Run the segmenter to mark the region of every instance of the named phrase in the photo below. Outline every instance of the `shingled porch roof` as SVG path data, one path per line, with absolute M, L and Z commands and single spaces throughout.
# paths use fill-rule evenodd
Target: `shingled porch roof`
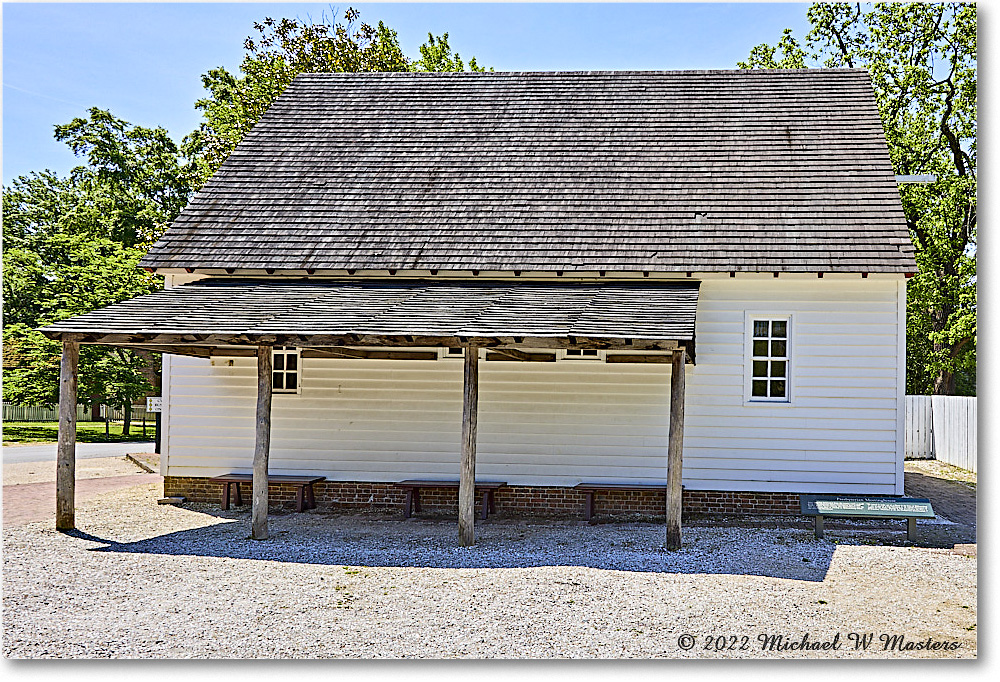
M 333 281 L 230 279 L 202 280 L 153 293 L 46 326 L 41 331 L 51 338 L 74 338 L 88 344 L 160 346 L 155 349 L 171 352 L 228 345 L 367 346 L 411 347 L 459 345 L 472 341 L 480 345 L 553 348 L 586 347 L 665 351 L 683 344 L 692 356 L 699 282 L 623 284 L 540 283 L 469 281 Z

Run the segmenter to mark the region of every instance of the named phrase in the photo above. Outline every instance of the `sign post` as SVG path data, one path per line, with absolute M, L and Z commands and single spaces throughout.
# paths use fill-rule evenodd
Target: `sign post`
M 159 455 L 161 451 L 161 424 L 162 400 L 162 396 L 152 396 L 146 398 L 146 410 L 155 414 L 155 441 L 154 452 Z

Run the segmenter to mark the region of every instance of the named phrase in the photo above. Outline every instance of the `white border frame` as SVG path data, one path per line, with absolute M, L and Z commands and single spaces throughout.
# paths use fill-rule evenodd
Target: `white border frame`
M 742 339 L 743 347 L 743 370 L 744 374 L 743 389 L 743 405 L 791 406 L 794 399 L 794 379 L 796 344 L 796 334 L 794 328 L 794 314 L 787 312 L 744 311 L 744 331 Z M 788 350 L 786 370 L 786 395 L 784 399 L 751 397 L 752 359 L 752 328 L 754 320 L 787 320 L 787 332 Z

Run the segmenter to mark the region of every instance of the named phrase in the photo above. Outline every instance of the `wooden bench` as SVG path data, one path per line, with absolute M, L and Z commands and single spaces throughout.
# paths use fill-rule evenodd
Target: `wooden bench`
M 667 488 L 667 484 L 637 484 L 615 483 L 580 483 L 573 487 L 585 494 L 585 508 L 584 517 L 588 522 L 592 519 L 594 512 L 594 496 L 595 492 L 604 491 L 645 491 L 666 492 Z
M 306 509 L 312 509 L 316 508 L 313 484 L 326 479 L 322 476 L 268 475 L 268 484 L 288 484 L 296 487 L 296 512 L 302 512 Z M 252 474 L 229 473 L 209 479 L 222 485 L 221 509 L 229 510 L 230 490 L 232 489 L 236 506 L 243 505 L 239 484 L 244 483 L 252 484 Z
M 404 518 L 410 518 L 413 511 L 421 512 L 419 491 L 424 488 L 459 488 L 459 480 L 404 480 L 394 485 L 405 489 L 406 493 L 404 505 Z M 497 489 L 507 485 L 506 482 L 492 482 L 476 481 L 475 490 L 483 492 L 481 516 L 483 520 L 487 519 L 489 511 L 495 512 L 495 505 L 494 494 Z
M 800 495 L 801 514 L 814 517 L 814 531 L 816 539 L 823 539 L 823 525 L 825 517 L 905 519 L 907 523 L 907 539 L 914 542 L 916 538 L 916 518 L 935 518 L 930 501 L 924 498 L 849 496 L 821 495 Z

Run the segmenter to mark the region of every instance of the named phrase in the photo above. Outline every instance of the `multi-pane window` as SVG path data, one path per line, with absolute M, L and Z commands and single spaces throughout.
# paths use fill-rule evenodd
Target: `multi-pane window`
M 299 376 L 300 370 L 299 353 L 296 348 L 288 346 L 274 346 L 273 351 L 272 386 L 273 392 L 296 393 L 299 389 Z
M 599 351 L 595 349 L 567 349 L 565 352 L 565 359 L 599 359 Z
M 756 319 L 751 321 L 752 333 L 750 357 L 751 365 L 750 390 L 750 400 L 759 401 L 787 401 L 789 397 L 788 387 L 789 365 L 789 339 L 787 319 Z

